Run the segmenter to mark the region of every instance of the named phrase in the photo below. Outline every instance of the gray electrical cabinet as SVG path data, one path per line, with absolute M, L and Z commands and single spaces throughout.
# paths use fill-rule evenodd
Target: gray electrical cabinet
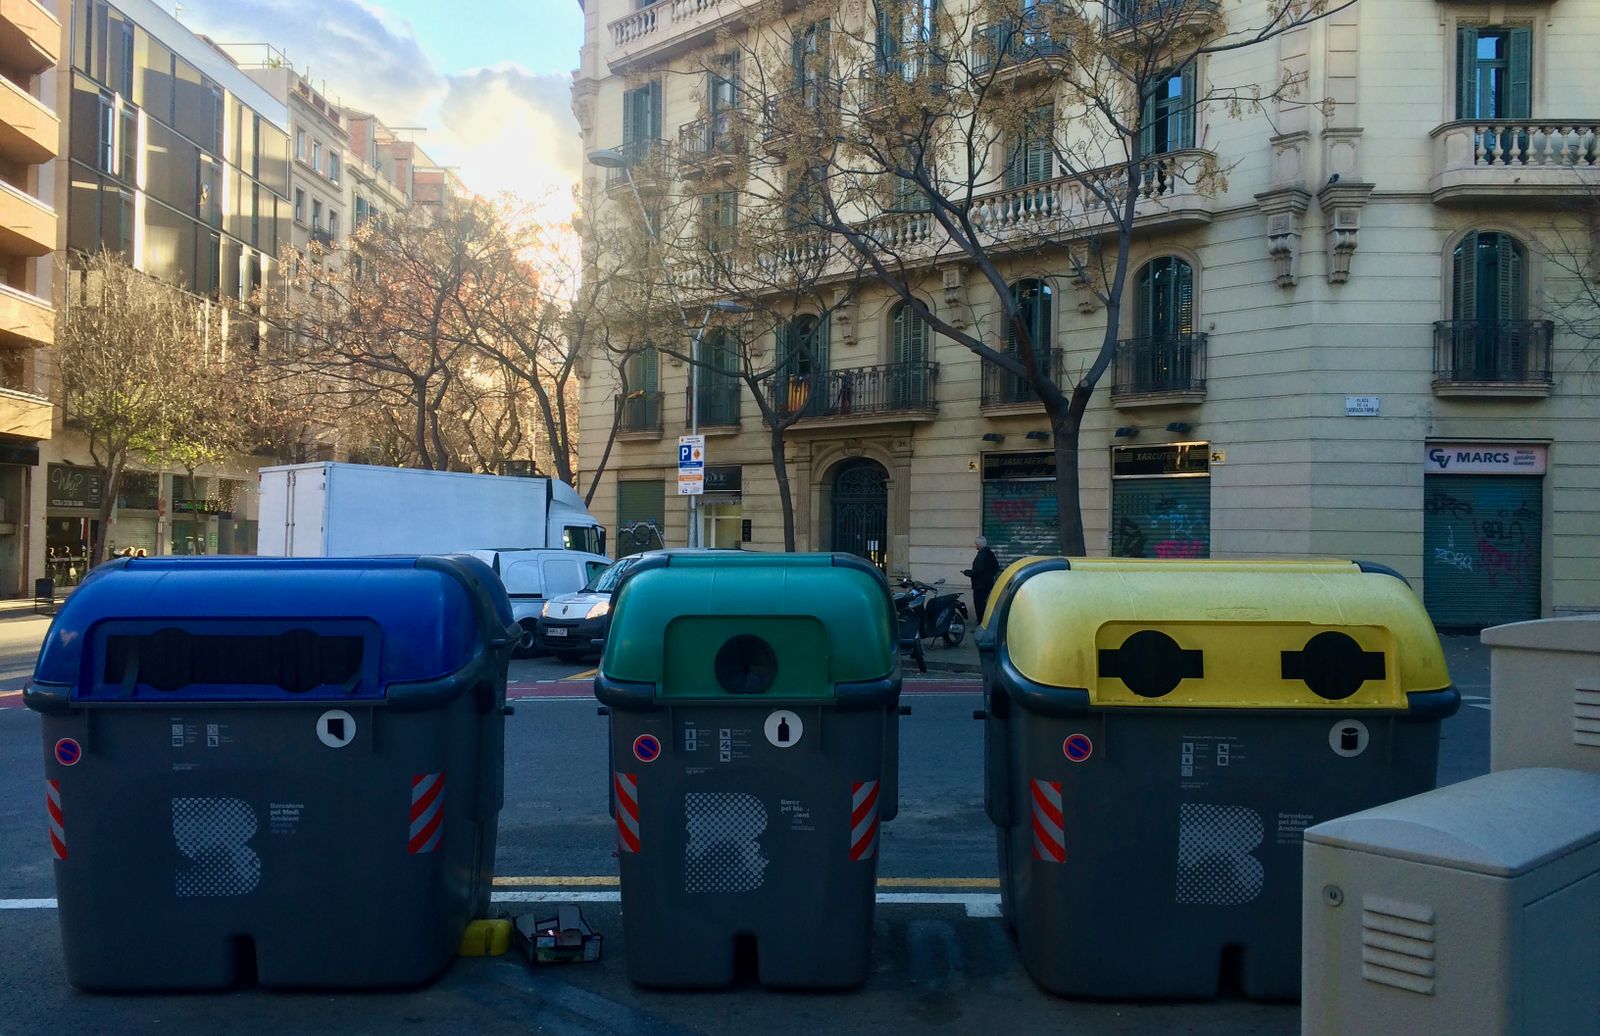
M 1600 1033 L 1600 804 L 1600 775 L 1552 768 L 1501 771 L 1317 825 L 1304 832 L 1302 1036 L 1332 1036 L 1368 1032 L 1590 1036 Z
M 1549 766 L 1600 772 L 1600 614 L 1513 623 L 1484 630 L 1481 641 L 1491 648 L 1491 769 L 1495 771 L 1524 767 Z

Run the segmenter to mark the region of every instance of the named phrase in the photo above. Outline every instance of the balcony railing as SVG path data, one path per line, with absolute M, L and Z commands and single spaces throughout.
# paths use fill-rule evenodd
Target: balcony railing
M 982 26 L 974 30 L 970 62 L 971 75 L 983 76 L 1000 67 L 1019 65 L 1038 59 L 1060 56 L 1066 52 L 1067 41 L 1052 35 L 1050 22 L 1059 12 L 1056 4 L 1041 3 L 1023 12 L 1021 16 Z
M 1436 386 L 1465 385 L 1510 385 L 1547 386 L 1551 384 L 1551 348 L 1554 322 L 1546 320 L 1452 320 L 1435 322 L 1435 358 L 1434 381 Z
M 847 419 L 851 417 L 910 412 L 931 412 L 935 407 L 933 387 L 938 371 L 937 363 L 906 363 L 826 371 L 811 375 L 780 376 L 775 379 L 772 400 L 774 408 L 782 415 L 797 415 L 801 418 Z
M 764 142 L 772 142 L 790 138 L 812 139 L 822 132 L 828 118 L 837 113 L 843 85 L 835 80 L 809 80 L 767 97 L 764 102 L 762 128 Z
M 730 159 L 742 149 L 742 143 L 729 113 L 723 112 L 713 116 L 707 116 L 681 126 L 679 132 L 679 146 L 687 164 L 702 164 L 719 159 Z
M 1048 232 L 1067 220 L 1092 222 L 1097 211 L 1110 218 L 1108 206 L 1118 210 L 1127 190 L 1125 167 L 1116 167 L 1031 184 L 983 196 L 973 201 L 973 221 L 994 236 L 1011 236 L 1019 232 Z M 1196 196 L 1209 152 L 1186 150 L 1151 157 L 1143 163 L 1138 183 L 1132 187 L 1137 196 L 1135 204 L 1152 212 L 1181 198 Z
M 650 434 L 660 435 L 662 428 L 663 393 L 656 391 L 652 392 L 636 391 L 616 401 L 620 414 L 618 430 L 623 433 Z
M 1432 191 L 1435 202 L 1500 203 L 1511 197 L 1534 198 L 1588 198 L 1600 183 L 1600 119 L 1460 120 L 1440 125 L 1433 132 L 1435 161 Z
M 1112 33 L 1144 27 L 1155 31 L 1175 27 L 1197 16 L 1208 17 L 1218 12 L 1218 0 L 1106 0 L 1107 14 L 1106 27 Z
M 701 427 L 736 426 L 740 423 L 741 387 L 737 382 L 719 384 L 702 381 L 699 391 L 699 423 Z M 694 396 L 692 386 L 685 391 L 685 427 L 690 423 Z
M 615 149 L 622 157 L 627 164 L 622 167 L 608 167 L 606 171 L 606 184 L 608 189 L 627 182 L 630 172 L 636 179 L 648 170 L 654 160 L 661 158 L 666 153 L 665 142 L 658 138 L 642 138 L 622 143 Z
M 983 366 L 980 393 L 980 407 L 987 407 L 1034 403 L 1039 401 L 1026 379 L 994 364 L 986 362 Z M 1059 348 L 1049 351 L 1043 374 L 1058 375 L 1062 369 L 1063 353 Z
M 1204 393 L 1205 388 L 1205 357 L 1207 338 L 1205 333 L 1163 335 L 1120 341 L 1116 352 L 1113 396 Z

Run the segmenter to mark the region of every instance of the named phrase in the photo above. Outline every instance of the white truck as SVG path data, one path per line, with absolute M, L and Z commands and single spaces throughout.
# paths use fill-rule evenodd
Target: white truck
M 475 549 L 562 548 L 605 554 L 605 530 L 588 512 L 576 491 L 561 481 L 547 477 L 498 476 L 327 462 L 265 467 L 259 471 L 259 554 L 263 556 L 326 557 L 443 553 Z

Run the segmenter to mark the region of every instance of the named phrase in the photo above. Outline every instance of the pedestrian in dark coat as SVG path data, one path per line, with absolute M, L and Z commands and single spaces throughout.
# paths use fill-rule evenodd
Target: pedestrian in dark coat
M 980 626 L 983 622 L 988 599 L 1000 570 L 1000 566 L 997 556 L 987 545 L 986 538 L 980 535 L 974 541 L 976 552 L 971 568 L 962 571 L 971 580 L 972 592 L 976 608 L 974 616 Z

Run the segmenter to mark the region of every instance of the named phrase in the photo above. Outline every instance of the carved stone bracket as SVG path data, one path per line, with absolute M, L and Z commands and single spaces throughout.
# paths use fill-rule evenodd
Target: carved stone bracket
M 858 342 L 858 304 L 848 288 L 841 288 L 836 296 L 832 317 L 832 334 L 844 348 L 853 348 Z
M 964 330 L 967 326 L 967 308 L 963 270 L 959 265 L 941 269 L 943 300 L 946 311 L 946 318 L 951 325 L 959 330 Z
M 1255 195 L 1258 206 L 1267 218 L 1267 252 L 1273 261 L 1276 284 L 1281 287 L 1293 287 L 1297 282 L 1302 219 L 1309 206 L 1310 193 L 1299 187 L 1285 187 Z
M 1374 184 L 1337 181 L 1326 185 L 1318 192 L 1318 200 L 1327 220 L 1328 278 L 1330 283 L 1341 284 L 1349 280 L 1353 254 L 1357 247 L 1362 212 L 1374 188 Z
M 1079 312 L 1086 315 L 1094 312 L 1100 307 L 1100 301 L 1094 293 L 1090 277 L 1090 267 L 1091 251 L 1090 243 L 1085 241 L 1077 241 L 1069 244 L 1069 269 L 1068 282 L 1072 289 L 1074 304 Z

